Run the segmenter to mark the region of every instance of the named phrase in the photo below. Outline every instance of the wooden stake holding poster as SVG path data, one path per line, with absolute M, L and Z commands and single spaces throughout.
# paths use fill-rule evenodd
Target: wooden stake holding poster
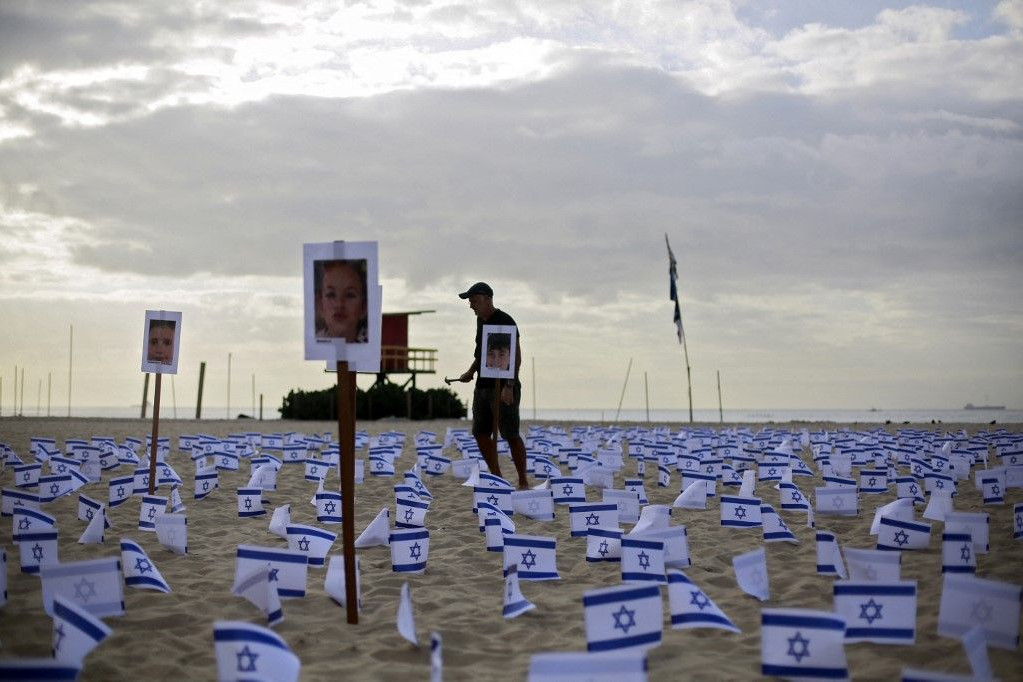
M 176 374 L 178 361 L 181 323 L 181 312 L 147 310 L 145 318 L 143 348 L 141 370 L 146 373 L 156 373 L 154 390 L 153 411 L 153 426 L 151 435 L 148 495 L 153 495 L 155 491 L 161 387 L 162 374 Z
M 514 381 L 517 343 L 517 327 L 510 325 L 483 325 L 482 330 L 481 366 L 479 370 L 479 377 L 494 378 L 494 394 L 492 400 L 493 426 L 493 434 L 495 449 L 499 438 L 499 418 L 503 380 L 507 379 Z
M 377 272 L 377 242 L 336 242 L 304 244 L 304 263 L 305 359 L 310 360 L 326 360 L 328 371 L 337 371 L 338 434 L 340 457 L 339 475 L 342 500 L 342 543 L 345 580 L 346 615 L 348 624 L 358 624 L 357 580 L 355 573 L 354 523 L 355 421 L 356 371 L 378 373 L 380 364 L 381 292 Z

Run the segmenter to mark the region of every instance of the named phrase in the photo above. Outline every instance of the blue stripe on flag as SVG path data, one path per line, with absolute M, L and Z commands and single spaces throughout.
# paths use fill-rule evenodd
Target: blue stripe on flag
M 608 651 L 623 648 L 655 643 L 661 642 L 661 632 L 657 631 L 628 637 L 625 637 L 587 643 L 587 649 L 592 652 L 597 651 Z
M 214 628 L 214 640 L 222 642 L 250 642 L 270 645 L 281 649 L 288 650 L 288 647 L 277 637 L 255 630 L 236 628 L 222 628 L 220 629 Z
M 598 595 L 584 596 L 583 601 L 584 607 L 625 601 L 649 597 L 655 597 L 660 598 L 660 592 L 657 586 L 643 586 L 631 590 L 623 591 L 616 591 Z
M 883 595 L 888 596 L 912 596 L 916 594 L 916 585 L 850 585 L 839 583 L 834 583 L 834 596 L 843 595 L 874 595 L 879 596 Z
M 762 663 L 762 674 L 765 676 L 788 677 L 813 677 L 827 679 L 848 679 L 848 673 L 847 668 L 827 668 L 804 666 L 779 665 Z
M 715 614 L 686 613 L 684 614 L 672 614 L 670 622 L 674 625 L 678 624 L 697 623 L 715 623 L 734 627 L 734 624 L 728 619 L 719 615 Z
M 850 628 L 846 630 L 846 638 L 885 638 L 910 640 L 914 639 L 915 629 L 889 628 Z
M 843 618 L 830 618 L 810 616 L 779 614 L 762 613 L 762 626 L 773 625 L 787 627 L 806 627 L 829 630 L 844 630 L 846 626 Z

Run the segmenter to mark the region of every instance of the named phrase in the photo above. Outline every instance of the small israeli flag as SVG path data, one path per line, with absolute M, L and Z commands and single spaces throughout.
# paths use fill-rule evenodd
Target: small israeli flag
M 323 530 L 313 526 L 298 524 L 290 524 L 286 528 L 289 550 L 300 552 L 306 556 L 310 566 L 321 567 L 325 565 L 325 558 L 331 547 L 337 538 L 337 534 L 332 532 Z
M 809 500 L 799 489 L 794 483 L 788 482 L 781 482 L 778 487 L 780 492 L 781 508 L 784 511 L 806 511 L 810 509 Z
M 25 537 L 41 532 L 56 531 L 56 518 L 44 512 L 23 507 L 14 508 L 13 514 L 12 541 L 19 542 Z
M 670 485 L 671 471 L 668 466 L 658 463 L 658 487 L 667 487 Z
M 923 494 L 923 490 L 915 477 L 911 476 L 898 476 L 895 481 L 896 485 L 896 494 L 898 498 L 907 498 L 911 499 L 916 503 L 924 503 L 926 499 Z
M 623 530 L 612 528 L 590 527 L 587 532 L 587 547 L 586 558 L 587 562 L 608 561 L 617 562 L 621 560 L 621 540 L 623 536 Z
M 416 528 L 425 526 L 425 517 L 430 505 L 429 501 L 423 500 L 409 496 L 403 496 L 396 499 L 395 526 L 399 528 Z
M 276 490 L 277 484 L 277 477 L 279 466 L 268 457 L 263 459 L 268 460 L 266 462 L 255 466 L 245 487 L 252 488 L 259 488 L 265 491 L 272 491 Z M 316 481 L 323 481 L 323 476 L 318 478 L 310 479 Z M 214 467 L 213 471 L 217 471 Z
M 504 596 L 503 617 L 506 619 L 514 618 L 526 612 L 535 608 L 535 604 L 527 600 L 522 594 L 519 582 L 518 564 L 513 563 L 505 569 L 505 579 Z
M 98 511 L 89 510 L 93 517 L 86 528 L 83 532 L 78 541 L 79 544 L 102 544 L 104 541 L 104 532 L 106 528 L 110 526 L 106 516 L 105 507 L 101 504 Z
M 156 517 L 156 535 L 160 544 L 178 554 L 187 554 L 187 517 L 183 514 L 164 514 Z
M 97 617 L 67 598 L 58 594 L 53 596 L 52 616 L 53 624 L 52 655 L 57 662 L 79 666 L 83 665 L 85 657 L 113 631 Z
M 816 533 L 817 575 L 836 575 L 844 579 L 847 575 L 841 551 L 835 534 L 827 531 L 818 530 Z
M 312 482 L 319 482 L 324 480 L 329 470 L 329 466 L 325 461 L 315 458 L 308 458 L 304 460 L 305 468 L 305 480 Z
M 946 514 L 944 519 L 946 532 L 967 532 L 971 534 L 975 552 L 980 555 L 989 552 L 989 514 L 985 512 L 957 512 L 953 511 Z
M 888 487 L 887 472 L 885 471 L 863 469 L 860 471 L 858 488 L 860 493 L 871 494 L 880 494 L 888 492 Z
M 58 534 L 55 530 L 40 530 L 31 533 L 23 532 L 18 543 L 20 555 L 21 573 L 38 574 L 43 567 L 59 564 L 58 553 Z
M 553 494 L 549 488 L 539 489 L 534 488 L 530 490 L 518 490 L 512 492 L 512 506 L 514 512 L 539 521 L 550 521 L 555 519 Z
M 850 581 L 861 581 L 895 582 L 900 580 L 900 573 L 901 553 L 885 550 L 844 548 L 843 552 L 848 568 Z
M 167 497 L 143 495 L 139 513 L 138 528 L 140 531 L 151 532 L 155 532 L 155 519 L 166 511 L 167 501 Z
M 539 653 L 531 656 L 527 682 L 647 682 L 647 663 L 644 651 L 634 652 L 593 653 L 573 652 Z
M 79 494 L 78 515 L 78 520 L 88 523 L 92 520 L 96 512 L 98 512 L 103 505 L 99 502 L 81 493 Z
M 606 527 L 615 528 L 619 527 L 618 509 L 617 504 L 589 503 L 569 505 L 571 537 L 586 537 L 589 527 Z
M 662 540 L 645 535 L 630 535 L 621 537 L 621 578 L 623 583 L 634 582 L 643 582 L 661 584 L 666 584 L 664 548 L 664 544 Z
M 229 471 L 239 471 L 239 457 L 235 454 L 221 450 L 214 452 L 213 457 L 214 465 L 218 470 Z
M 648 504 L 648 501 L 644 486 L 644 482 L 643 478 L 637 478 L 631 479 L 627 478 L 624 482 L 624 487 L 625 489 L 636 493 L 639 497 L 639 504 L 644 505 Z
M 239 488 L 237 492 L 238 516 L 241 518 L 247 518 L 265 515 L 267 512 L 263 507 L 261 498 L 262 492 L 262 488 Z
M 42 586 L 42 597 L 44 609 L 48 615 L 53 615 L 53 604 L 55 597 L 59 595 L 83 608 L 96 617 L 117 616 L 124 614 L 124 602 L 122 582 L 121 563 L 119 556 L 100 559 L 79 561 L 43 566 L 40 571 Z
M 37 494 L 9 488 L 4 488 L 2 492 L 2 516 L 9 517 L 13 514 L 13 510 L 20 507 L 40 510 L 40 498 Z
M 947 491 L 933 491 L 930 495 L 927 505 L 922 515 L 923 518 L 936 521 L 944 521 L 946 514 L 953 512 L 952 494 Z
M 342 607 L 347 607 L 347 597 L 344 564 L 344 555 L 336 553 L 330 556 L 324 586 L 325 590 L 330 597 Z M 360 558 L 356 556 L 355 561 L 356 595 L 358 609 L 361 613 L 362 604 L 361 591 L 361 567 Z
M 672 508 L 666 505 L 658 504 L 653 505 L 647 505 L 641 508 L 639 520 L 629 533 L 642 533 L 651 530 L 657 530 L 669 527 Z
M 627 585 L 590 590 L 583 593 L 585 627 L 588 652 L 619 651 L 643 651 L 658 646 L 662 640 L 663 620 L 663 608 L 659 585 L 652 584 L 643 586 Z
M 276 586 L 269 580 L 271 573 L 270 564 L 260 566 L 254 566 L 248 575 L 239 577 L 232 589 L 232 594 L 243 597 L 259 609 L 267 619 L 267 623 L 271 627 L 283 622 L 283 612 L 278 592 Z
M 1016 651 L 1020 645 L 1019 631 L 1021 586 L 966 574 L 945 573 L 938 615 L 938 635 L 960 638 L 974 627 L 980 627 L 989 646 Z
M 275 508 L 271 517 L 269 524 L 268 531 L 286 540 L 287 540 L 287 527 L 291 522 L 291 505 L 287 504 Z
M 317 509 L 317 521 L 321 523 L 329 524 L 342 523 L 342 498 L 340 492 L 326 491 L 315 493 L 314 499 Z
M 586 502 L 584 482 L 582 478 L 574 477 L 558 477 L 550 479 L 550 486 L 555 504 L 567 505 Z
M 180 487 L 176 487 L 171 490 L 171 494 L 169 504 L 169 513 L 176 514 L 185 511 L 186 508 L 180 496 Z
M 478 506 L 482 503 L 487 503 L 502 510 L 505 514 L 510 515 L 514 514 L 512 499 L 513 488 L 493 488 L 492 487 L 474 487 L 474 506 Z M 482 529 L 482 521 L 480 525 Z
M 421 573 L 425 571 L 429 552 L 430 534 L 426 528 L 416 528 L 404 529 L 396 528 L 389 535 L 393 572 Z
M 132 494 L 135 496 L 147 495 L 149 492 L 149 468 L 146 466 L 136 468 L 132 478 Z
M 374 519 L 360 535 L 355 541 L 354 546 L 358 549 L 379 546 L 389 547 L 390 511 L 386 506 L 380 510 Z
M 269 581 L 274 584 L 281 598 L 300 598 L 305 596 L 306 590 L 308 560 L 306 555 L 299 551 L 263 547 L 251 545 L 237 545 L 234 587 L 249 576 L 255 569 L 266 565 L 270 567 Z
M 395 473 L 394 463 L 389 457 L 381 455 L 370 455 L 368 458 L 369 467 L 371 476 L 393 476 Z
M 108 483 L 108 504 L 110 508 L 116 507 L 132 497 L 134 492 L 134 476 L 125 476 L 123 477 L 111 478 Z
M 762 523 L 761 512 L 761 499 L 752 497 L 738 497 L 722 495 L 720 499 L 720 525 L 725 527 L 744 528 L 760 527 Z
M 283 639 L 270 629 L 240 621 L 215 621 L 213 625 L 218 680 L 273 680 L 277 682 L 298 682 L 301 665 L 299 658 L 292 652 Z
M 973 548 L 971 533 L 957 533 L 943 532 L 942 537 L 942 573 L 967 573 L 972 574 L 976 572 L 976 554 Z
M 882 517 L 887 517 L 905 521 L 913 521 L 913 500 L 906 498 L 899 498 L 894 501 L 881 506 L 876 509 L 872 523 L 869 531 L 871 535 L 877 535 L 880 529 L 880 521 Z
M 120 544 L 122 565 L 124 570 L 125 585 L 142 589 L 150 589 L 165 593 L 170 593 L 171 589 L 155 565 L 151 561 L 145 551 L 134 541 L 122 538 Z
M 639 514 L 640 508 L 639 497 L 636 492 L 628 490 L 619 490 L 611 488 L 604 488 L 602 491 L 603 503 L 608 504 L 615 504 L 618 508 L 618 517 L 620 522 L 629 523 L 636 523 L 639 519 Z
M 858 512 L 858 502 L 856 486 L 851 487 L 815 487 L 815 512 L 823 515 L 832 515 L 855 516 Z
M 398 631 L 401 636 L 412 644 L 418 647 L 418 641 L 416 635 L 412 603 L 409 585 L 407 581 L 402 585 L 396 617 L 396 626 Z
M 512 533 L 504 535 L 504 569 L 515 564 L 518 568 L 518 575 L 520 580 L 540 581 L 561 579 L 557 569 L 556 556 L 557 544 L 555 538 L 551 537 L 524 535 Z
M 685 525 L 678 525 L 654 529 L 643 530 L 642 534 L 645 538 L 660 540 L 664 546 L 664 563 L 665 567 L 684 568 L 692 565 L 688 544 L 687 531 Z M 628 535 L 638 535 L 635 527 Z
M 732 561 L 737 583 L 744 592 L 762 601 L 766 601 L 769 597 L 769 582 L 765 551 L 762 547 L 753 551 L 734 556 Z
M 905 644 L 912 645 L 915 641 L 917 594 L 917 581 L 882 582 L 878 581 L 837 581 L 833 584 L 834 612 L 845 619 L 846 624 L 845 639 L 847 643 L 868 642 L 884 644 Z
M 194 483 L 194 499 L 198 500 L 206 497 L 219 487 L 219 471 L 214 467 L 207 467 L 196 472 Z
M 679 569 L 667 569 L 668 592 L 672 629 L 715 628 L 737 633 L 741 632 L 714 602 Z
M 15 465 L 13 468 L 14 473 L 15 485 L 22 488 L 36 487 L 38 485 L 42 467 L 41 463 L 36 462 L 22 465 Z
M 847 680 L 848 672 L 844 650 L 844 640 L 846 625 L 844 618 L 833 613 L 806 609 L 762 609 L 761 616 L 762 657 L 762 675 L 769 677 Z
M 1013 538 L 1017 540 L 1023 539 L 1023 503 L 1014 503 L 1013 516 L 1014 520 L 1013 525 Z
M 879 522 L 877 549 L 892 550 L 902 550 L 927 549 L 929 545 L 931 528 L 930 524 L 910 521 L 904 521 L 887 517 L 882 517 Z
M 761 514 L 763 525 L 763 536 L 764 542 L 789 542 L 797 545 L 799 541 L 770 504 L 761 504 Z

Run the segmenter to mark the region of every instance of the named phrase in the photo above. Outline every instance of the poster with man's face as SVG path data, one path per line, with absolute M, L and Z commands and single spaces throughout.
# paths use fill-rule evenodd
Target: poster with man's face
M 481 359 L 480 363 L 479 376 L 491 378 L 510 379 L 515 379 L 515 371 L 517 339 L 517 327 L 510 325 L 483 325 L 482 330 Z
M 145 315 L 143 347 L 141 368 L 143 372 L 166 374 L 176 374 L 179 354 L 181 319 L 181 312 L 157 310 L 147 310 Z
M 326 360 L 329 366 L 338 361 L 347 361 L 351 369 L 364 372 L 379 372 L 381 295 L 377 272 L 377 242 L 337 242 L 304 244 L 305 358 Z

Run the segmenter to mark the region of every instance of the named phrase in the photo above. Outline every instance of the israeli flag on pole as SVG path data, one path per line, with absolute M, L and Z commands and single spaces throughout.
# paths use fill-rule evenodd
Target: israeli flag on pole
M 43 605 L 47 615 L 53 615 L 52 609 L 54 598 L 59 595 L 71 601 L 97 617 L 118 616 L 124 614 L 124 602 L 122 582 L 121 563 L 119 556 L 100 559 L 79 561 L 43 566 L 40 571 Z
M 847 548 L 842 551 L 848 566 L 850 581 L 862 581 L 895 582 L 900 580 L 900 573 L 901 553 L 874 549 L 859 549 Z
M 504 567 L 506 571 L 509 566 L 517 566 L 519 579 L 533 581 L 556 580 L 560 579 L 557 568 L 556 557 L 557 544 L 555 538 L 549 537 L 514 534 L 504 535 Z
M 503 615 L 504 619 L 510 619 L 535 608 L 535 604 L 526 599 L 523 595 L 520 588 L 519 579 L 518 564 L 513 563 L 505 568 L 505 581 Z
M 37 494 L 8 488 L 4 488 L 2 492 L 2 516 L 9 517 L 13 514 L 13 510 L 20 507 L 40 510 L 40 499 Z
M 898 498 L 907 498 L 911 499 L 916 503 L 924 503 L 926 500 L 920 485 L 914 477 L 910 476 L 898 476 L 896 479 L 896 494 Z
M 56 518 L 42 511 L 21 507 L 13 510 L 12 531 L 12 541 L 19 542 L 25 537 L 36 533 L 56 531 Z
M 108 484 L 108 504 L 110 508 L 116 507 L 132 497 L 134 489 L 134 476 L 123 476 L 125 477 L 111 478 Z
M 971 534 L 975 552 L 980 555 L 989 552 L 989 514 L 985 512 L 953 512 L 945 514 L 945 532 L 967 532 Z
M 845 680 L 849 679 L 844 649 L 845 620 L 839 615 L 821 610 L 787 609 L 762 609 L 761 616 L 762 655 L 762 675 L 769 677 Z
M 867 494 L 880 494 L 888 492 L 887 471 L 882 471 L 864 469 L 860 471 L 859 482 L 859 492 Z
M 555 504 L 567 505 L 586 502 L 585 493 L 585 486 L 582 478 L 578 477 L 555 477 L 550 480 L 550 488 L 552 492 Z
M 904 521 L 887 517 L 882 517 L 879 522 L 879 528 L 877 544 L 877 549 L 892 550 L 902 550 L 927 549 L 929 545 L 931 528 L 930 524 L 910 521 Z
M 722 629 L 735 633 L 741 632 L 712 600 L 681 571 L 676 569 L 667 569 L 668 594 L 671 616 L 672 629 L 713 628 Z
M 217 662 L 218 680 L 272 680 L 276 682 L 297 682 L 301 666 L 299 658 L 290 650 L 285 641 L 270 629 L 240 621 L 215 621 L 213 625 L 215 654 Z
M 238 514 L 239 518 L 247 518 L 265 515 L 267 512 L 263 507 L 261 498 L 262 492 L 262 488 L 239 488 L 237 492 Z
M 155 565 L 151 561 L 145 551 L 134 541 L 122 538 L 120 542 L 121 555 L 125 584 L 132 587 L 155 590 L 164 593 L 170 593 L 171 589 Z
M 853 487 L 815 487 L 815 512 L 823 515 L 836 515 L 855 516 L 858 512 L 857 488 Z
M 807 511 L 809 508 L 809 500 L 799 489 L 794 483 L 788 482 L 781 482 L 778 487 L 780 491 L 781 509 L 784 511 Z
M 355 541 L 354 546 L 358 549 L 379 546 L 389 547 L 390 520 L 390 510 L 385 507 L 380 510 L 374 519 L 360 535 Z
M 685 525 L 678 525 L 654 529 L 643 530 L 641 535 L 649 539 L 660 540 L 664 547 L 664 567 L 684 568 L 692 565 L 688 544 L 687 531 Z M 628 535 L 633 536 L 637 535 L 635 527 Z
M 582 652 L 561 652 L 533 654 L 530 658 L 530 664 L 527 682 L 648 682 L 646 655 L 641 652 L 586 653 Z
M 520 490 L 512 491 L 512 504 L 514 512 L 539 521 L 552 521 L 555 517 L 553 493 L 548 487 L 542 489 Z
M 619 529 L 595 527 L 590 527 L 587 533 L 587 545 L 586 560 L 590 562 L 605 561 L 617 562 L 621 560 L 621 540 L 623 536 L 623 531 Z
M 328 595 L 342 607 L 346 607 L 347 603 L 344 563 L 344 555 L 335 553 L 330 558 L 324 584 L 324 588 Z M 358 611 L 361 612 L 362 603 L 361 594 L 361 565 L 360 558 L 356 556 L 355 561 L 356 595 Z
M 275 534 L 283 539 L 287 540 L 287 533 L 286 528 L 291 522 L 291 504 L 287 504 L 276 507 L 272 513 L 268 528 L 269 532 Z
M 178 554 L 187 554 L 187 517 L 183 514 L 164 514 L 156 517 L 156 535 L 160 544 Z
M 744 592 L 762 601 L 766 601 L 769 597 L 769 581 L 766 560 L 765 548 L 761 547 L 755 550 L 735 556 L 732 561 L 737 583 Z
M 915 641 L 916 623 L 917 581 L 877 582 L 836 581 L 833 585 L 834 611 L 845 619 L 846 624 L 845 639 L 847 643 L 865 642 L 912 645 Z
M 149 486 L 149 469 L 147 465 L 146 467 L 139 467 L 135 469 L 132 479 L 132 494 L 136 496 L 147 495 Z
M 300 598 L 305 596 L 306 590 L 308 559 L 306 555 L 298 551 L 263 547 L 251 545 L 237 545 L 234 587 L 237 587 L 240 581 L 246 578 L 258 567 L 269 565 L 270 571 L 269 581 L 275 585 L 281 598 Z
M 20 555 L 21 573 L 39 574 L 43 567 L 59 564 L 57 539 L 58 535 L 57 530 L 41 530 L 33 533 L 22 533 L 18 542 Z
M 981 478 L 983 502 L 986 505 L 999 505 L 1004 503 L 1005 479 L 1004 470 L 1001 477 L 995 476 L 986 476 Z
M 96 513 L 104 506 L 101 503 L 81 493 L 79 494 L 78 515 L 78 520 L 83 521 L 87 523 L 91 521 Z
M 618 515 L 619 521 L 626 523 L 636 523 L 639 519 L 639 514 L 640 510 L 639 497 L 636 492 L 628 490 L 619 490 L 611 488 L 604 488 L 602 491 L 602 501 L 606 504 L 616 504 L 618 508 Z
M 623 583 L 634 582 L 643 582 L 659 584 L 667 584 L 665 572 L 664 541 L 645 535 L 635 535 L 629 534 L 621 537 L 621 578 Z
M 971 534 L 967 532 L 954 533 L 944 532 L 942 536 L 942 573 L 965 573 L 972 574 L 976 572 L 976 555 L 974 551 Z
M 286 528 L 289 550 L 297 551 L 305 555 L 310 566 L 321 567 L 325 565 L 325 558 L 331 547 L 337 538 L 337 534 L 332 532 L 323 530 L 313 526 L 298 524 L 290 524 Z
M 321 523 L 330 524 L 342 523 L 342 498 L 339 492 L 330 491 L 316 492 L 314 498 L 317 509 L 317 521 Z
M 402 585 L 396 617 L 396 626 L 400 635 L 416 647 L 418 647 L 418 642 L 415 630 L 414 615 L 409 585 L 407 581 Z
M 274 583 L 270 582 L 271 569 L 269 563 L 261 566 L 254 566 L 248 575 L 237 577 L 236 581 L 232 588 L 232 594 L 243 597 L 259 609 L 266 616 L 268 624 L 271 627 L 283 622 L 283 612 L 278 591 Z
M 15 482 L 15 486 L 24 488 L 33 487 L 38 485 L 39 479 L 42 469 L 42 463 L 35 462 L 21 465 L 16 465 L 13 467 Z
M 648 501 L 644 486 L 644 482 L 643 478 L 627 479 L 624 482 L 624 489 L 635 492 L 639 497 L 639 504 L 644 505 L 648 504 Z
M 720 499 L 720 525 L 725 527 L 744 528 L 760 527 L 762 523 L 761 512 L 761 499 L 752 497 L 738 497 L 722 495 Z
M 960 638 L 974 627 L 980 627 L 989 646 L 1012 650 L 1018 649 L 1020 645 L 1019 631 L 1021 586 L 966 574 L 945 573 L 938 615 L 938 635 Z
M 604 527 L 615 528 L 619 527 L 618 509 L 617 504 L 591 503 L 569 505 L 571 537 L 586 537 L 589 527 Z
M 399 528 L 416 528 L 425 526 L 425 517 L 430 505 L 428 501 L 422 500 L 409 495 L 400 497 L 396 501 L 395 522 L 395 526 Z
M 77 680 L 81 671 L 81 666 L 58 661 L 52 658 L 12 658 L 0 660 L 0 679 L 7 680 L 65 680 L 72 681 Z
M 194 483 L 194 499 L 198 500 L 206 497 L 219 487 L 219 471 L 214 467 L 207 467 L 196 472 Z
M 143 495 L 139 513 L 138 528 L 140 531 L 151 532 L 155 532 L 155 519 L 166 511 L 167 497 Z
M 761 504 L 761 514 L 763 525 L 763 538 L 764 542 L 789 542 L 797 545 L 799 541 L 770 504 Z
M 897 498 L 895 501 L 888 503 L 877 508 L 869 531 L 871 535 L 878 535 L 880 528 L 880 521 L 882 517 L 887 517 L 900 520 L 912 522 L 914 520 L 913 501 L 908 498 Z
M 421 573 L 425 571 L 429 551 L 430 537 L 429 531 L 424 528 L 416 528 L 404 529 L 396 528 L 389 535 L 393 572 Z
M 513 489 L 509 488 L 481 487 L 474 487 L 474 505 L 478 507 L 481 503 L 486 503 L 498 508 L 507 515 L 511 516 L 514 512 L 512 501 L 512 495 Z M 482 530 L 482 521 L 480 525 Z
M 82 667 L 86 656 L 113 631 L 97 617 L 75 603 L 59 595 L 55 595 L 52 610 L 53 627 L 52 656 L 58 662 Z
M 1014 515 L 1013 532 L 1013 538 L 1017 540 L 1023 539 L 1023 503 L 1015 503 L 1013 511 Z
M 585 627 L 588 652 L 619 651 L 643 651 L 658 646 L 662 640 L 663 620 L 663 608 L 659 585 L 650 584 L 641 586 L 627 585 L 590 590 L 583 593 Z
M 817 575 L 836 575 L 844 579 L 847 577 L 842 555 L 837 538 L 834 533 L 818 530 L 816 534 L 817 566 Z

